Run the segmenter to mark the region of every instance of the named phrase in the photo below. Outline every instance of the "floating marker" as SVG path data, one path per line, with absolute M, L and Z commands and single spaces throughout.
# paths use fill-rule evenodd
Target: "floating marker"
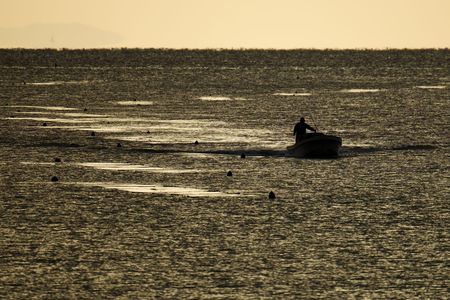
M 275 199 L 276 197 L 274 192 L 272 190 L 269 194 L 269 199 Z
M 84 108 L 84 111 L 87 111 L 87 108 Z
M 231 171 L 228 171 L 227 174 L 227 176 L 232 176 L 233 175 Z
M 243 159 L 247 157 L 246 156 L 243 152 L 241 155 L 242 160 Z
M 200 143 L 196 140 L 194 144 L 197 145 Z
M 54 162 L 61 162 L 61 159 L 60 158 L 56 158 L 55 157 Z
M 51 179 L 52 182 L 57 182 L 59 180 L 57 176 L 53 176 Z
M 122 147 L 121 143 L 118 143 L 117 146 L 118 148 Z
M 44 122 L 42 125 L 43 126 L 47 126 L 47 123 Z
M 95 132 L 91 132 L 91 136 L 95 136 Z

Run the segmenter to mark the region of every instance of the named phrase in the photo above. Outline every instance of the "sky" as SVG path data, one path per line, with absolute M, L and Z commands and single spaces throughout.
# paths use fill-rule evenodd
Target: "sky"
M 305 48 L 382 48 L 450 48 L 450 0 L 0 0 L 0 47 L 5 48 L 17 47 L 32 48 L 52 47 L 85 48 L 119 47 L 166 48 L 269 48 L 282 49 Z

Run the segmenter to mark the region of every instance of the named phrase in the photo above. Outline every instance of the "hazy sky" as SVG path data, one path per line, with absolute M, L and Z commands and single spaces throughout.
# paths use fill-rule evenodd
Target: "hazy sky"
M 0 0 L 0 47 L 112 47 L 226 48 L 411 48 L 450 47 L 450 0 Z

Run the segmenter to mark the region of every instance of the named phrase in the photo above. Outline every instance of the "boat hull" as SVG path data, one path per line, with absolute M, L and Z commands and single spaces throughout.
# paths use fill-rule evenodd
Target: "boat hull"
M 304 139 L 294 145 L 287 147 L 287 154 L 290 156 L 302 158 L 336 158 L 339 154 L 339 150 L 342 145 L 342 139 L 336 136 L 321 134 L 308 134 Z

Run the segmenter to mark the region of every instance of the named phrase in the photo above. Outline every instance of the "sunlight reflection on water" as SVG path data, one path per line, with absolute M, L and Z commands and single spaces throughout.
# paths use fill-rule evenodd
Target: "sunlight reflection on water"
M 65 123 L 95 123 L 95 120 L 89 119 L 71 119 L 55 118 L 35 117 L 8 117 L 3 119 L 14 120 L 22 120 L 41 121 L 46 122 Z
M 228 192 L 209 191 L 207 190 L 197 188 L 183 187 L 165 186 L 154 184 L 147 185 L 141 184 L 125 184 L 106 182 L 78 182 L 73 184 L 95 187 L 101 187 L 107 189 L 112 189 L 129 192 L 136 193 L 164 194 L 185 196 L 192 197 L 243 197 L 247 196 L 250 197 L 254 197 L 254 195 L 244 195 L 236 191 Z
M 25 108 L 37 109 L 52 110 L 57 110 L 55 111 L 64 110 L 78 110 L 80 109 L 60 106 L 39 106 L 21 105 L 12 105 L 8 106 L 0 106 L 0 107 Z
M 26 85 L 41 86 L 61 85 L 68 84 L 86 84 L 90 82 L 87 80 L 82 80 L 80 81 L 59 81 L 41 82 L 35 82 L 25 83 Z
M 444 89 L 448 86 L 442 85 L 435 85 L 433 86 L 416 86 L 416 88 L 423 89 Z
M 372 93 L 384 91 L 385 90 L 377 89 L 344 89 L 339 92 L 346 93 Z
M 313 94 L 311 93 L 301 93 L 293 92 L 295 93 L 282 92 L 278 92 L 280 93 L 275 93 L 272 95 L 279 96 L 310 96 Z
M 116 103 L 120 105 L 128 106 L 132 106 L 137 105 L 135 106 L 144 105 L 153 105 L 154 102 L 152 101 L 117 101 Z
M 124 171 L 143 171 L 157 173 L 179 174 L 186 173 L 193 173 L 200 172 L 200 170 L 194 169 L 173 169 L 158 167 L 154 167 L 146 165 L 142 165 L 125 163 L 100 162 L 90 162 L 88 163 L 76 163 L 76 165 L 86 167 L 91 167 L 97 169 L 103 170 Z
M 231 98 L 233 97 L 219 96 L 203 96 L 198 98 L 199 100 L 208 101 L 228 101 L 232 100 L 243 101 L 248 100 L 248 99 L 241 97 L 237 97 Z

